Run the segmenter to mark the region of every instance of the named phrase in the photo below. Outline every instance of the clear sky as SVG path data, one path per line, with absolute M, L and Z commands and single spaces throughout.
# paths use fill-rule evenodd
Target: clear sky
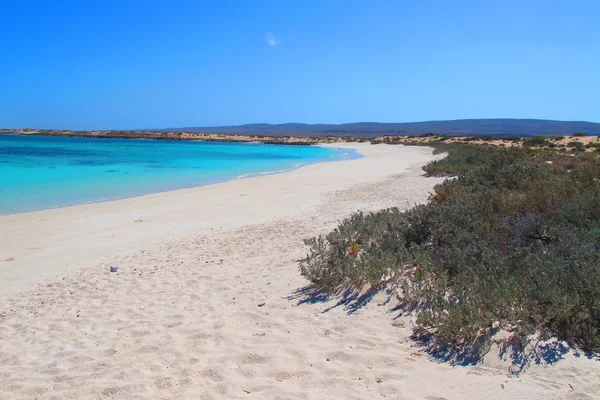
M 12 128 L 25 127 L 77 129 L 124 129 L 224 125 L 263 122 L 341 123 L 363 121 L 394 122 L 448 119 L 502 117 L 600 121 L 600 0 L 411 1 L 303 0 L 125 1 L 71 1 L 1 0 L 0 11 L 0 127 Z

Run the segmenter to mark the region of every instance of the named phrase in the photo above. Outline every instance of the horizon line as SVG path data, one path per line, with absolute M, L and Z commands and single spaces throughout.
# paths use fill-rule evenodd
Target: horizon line
M 208 129 L 217 128 L 231 128 L 258 125 L 276 126 L 289 125 L 295 125 L 316 126 L 320 125 L 327 126 L 338 126 L 364 124 L 395 125 L 404 124 L 436 123 L 443 122 L 474 121 L 496 121 L 500 120 L 523 121 L 557 122 L 560 123 L 579 123 L 600 124 L 600 122 L 585 120 L 562 120 L 538 118 L 522 118 L 503 117 L 499 118 L 468 118 L 446 119 L 440 119 L 413 121 L 395 122 L 360 121 L 337 123 L 316 123 L 294 122 L 275 123 L 265 122 L 256 122 L 228 125 L 202 125 L 172 126 L 164 128 L 124 128 L 102 129 L 89 128 L 83 129 L 48 128 L 30 127 L 8 128 L 0 127 L 1 131 L 16 130 L 50 130 L 73 131 L 163 131 L 171 129 L 195 129 L 204 128 Z

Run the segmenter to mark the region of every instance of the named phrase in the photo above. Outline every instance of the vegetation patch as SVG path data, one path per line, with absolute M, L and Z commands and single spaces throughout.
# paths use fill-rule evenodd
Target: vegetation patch
M 393 286 L 405 310 L 412 310 L 416 314 L 417 332 L 425 333 L 456 348 L 473 343 L 502 329 L 510 332 L 518 340 L 534 333 L 543 339 L 556 338 L 588 351 L 600 352 L 600 162 L 597 153 L 560 153 L 556 151 L 476 146 L 465 144 L 436 144 L 436 151 L 449 154 L 445 159 L 429 163 L 423 169 L 429 174 L 456 176 L 436 186 L 428 203 L 403 212 L 394 208 L 372 213 L 357 213 L 345 220 L 330 234 L 305 240 L 310 252 L 300 266 L 301 273 L 319 289 L 335 293 L 342 288 L 371 291 Z
M 523 145 L 527 147 L 547 146 L 551 144 L 551 142 L 545 138 L 543 137 L 537 136 L 533 136 L 535 137 L 528 138 L 523 141 Z

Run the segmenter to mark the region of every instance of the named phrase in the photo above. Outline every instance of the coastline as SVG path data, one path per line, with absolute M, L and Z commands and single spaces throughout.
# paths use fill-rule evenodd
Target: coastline
M 429 148 L 362 144 L 337 144 L 325 146 L 353 149 L 364 156 L 358 159 L 310 164 L 286 172 L 249 177 L 203 186 L 145 195 L 130 198 L 0 216 L 0 265 L 3 279 L 0 285 L 0 297 L 25 290 L 35 284 L 51 282 L 59 276 L 79 269 L 89 259 L 108 260 L 120 251 L 145 245 L 159 241 L 198 233 L 210 229 L 233 229 L 275 218 L 290 217 L 307 212 L 319 202 L 329 191 L 338 190 L 403 172 L 410 167 L 419 166 L 434 158 Z M 393 160 L 401 156 L 403 160 Z
M 356 143 L 420 145 L 427 145 L 432 142 L 457 143 L 468 143 L 474 145 L 509 147 L 529 147 L 536 148 L 540 147 L 553 148 L 562 151 L 577 151 L 584 150 L 589 152 L 596 151 L 600 146 L 600 135 L 582 135 L 560 132 L 560 136 L 544 136 L 536 137 L 544 139 L 541 143 L 532 143 L 526 144 L 526 138 L 536 138 L 531 135 L 518 136 L 462 135 L 449 135 L 423 134 L 411 135 L 403 134 L 391 135 L 381 132 L 374 132 L 369 135 L 359 136 L 355 134 L 341 135 L 327 135 L 323 133 L 311 136 L 295 136 L 291 135 L 277 136 L 260 134 L 180 132 L 134 131 L 77 131 L 28 129 L 16 130 L 0 129 L 0 135 L 17 135 L 26 136 L 37 135 L 44 136 L 116 139 L 155 140 L 172 141 L 234 142 L 286 145 L 310 145 L 344 143 Z
M 307 145 L 337 143 L 344 143 L 350 141 L 358 141 L 358 139 L 347 136 L 272 136 L 260 134 L 231 134 L 217 133 L 183 132 L 141 131 L 77 131 L 55 130 L 31 129 L 14 130 L 0 129 L 0 135 L 37 136 L 92 138 L 103 139 L 126 139 L 141 140 L 174 141 L 193 141 L 216 142 L 244 142 L 264 144 L 295 145 Z
M 59 181 L 57 185 L 53 181 L 51 186 L 62 187 L 61 193 L 69 193 L 67 197 L 58 196 L 54 193 L 49 194 L 48 198 L 36 202 L 26 201 L 24 205 L 17 198 L 11 197 L 11 191 L 5 191 L 6 195 L 0 203 L 0 216 L 4 216 L 51 210 L 83 205 L 115 201 L 185 189 L 192 189 L 250 177 L 269 175 L 287 172 L 313 164 L 349 160 L 364 157 L 353 148 L 345 148 L 338 146 L 317 145 L 311 144 L 291 146 L 238 141 L 220 142 L 206 142 L 217 146 L 233 145 L 237 149 L 248 145 L 250 149 L 255 148 L 263 148 L 268 153 L 282 154 L 281 164 L 256 166 L 241 159 L 239 165 L 245 166 L 239 171 L 224 169 L 210 173 L 198 173 L 193 169 L 193 178 L 181 180 L 181 173 L 171 173 L 167 176 L 163 174 L 163 179 L 153 180 L 137 174 L 146 172 L 138 170 L 134 172 L 128 171 L 124 173 L 134 178 L 128 183 L 136 185 L 136 179 L 144 179 L 146 184 L 138 187 L 134 190 L 129 190 L 128 185 L 121 182 L 119 189 L 115 189 L 109 185 L 104 189 L 94 195 L 80 196 L 81 188 L 66 185 Z M 139 141 L 147 141 L 154 142 L 153 148 L 162 148 L 162 144 L 152 139 L 124 139 L 110 138 L 107 142 L 120 144 L 125 143 L 129 144 Z M 289 152 L 299 151 L 300 156 L 294 164 L 284 161 Z M 327 153 L 318 156 L 307 157 L 303 156 L 304 149 L 311 152 L 320 151 Z M 82 186 L 86 188 L 94 185 L 99 186 L 97 181 L 90 182 L 86 179 Z M 30 191 L 30 198 L 45 191 L 38 186 L 36 192 Z M 100 142 L 97 138 L 79 137 L 77 139 L 95 140 L 94 144 Z M 171 141 L 165 145 L 170 149 L 172 144 L 179 141 Z M 211 170 L 202 165 L 200 172 Z M 157 167 L 162 168 L 162 164 L 158 162 Z M 112 169 L 105 172 L 119 172 Z M 184 164 L 183 171 L 189 167 Z M 108 179 L 113 177 L 102 177 L 102 179 Z M 204 142 L 206 141 L 191 141 L 187 142 Z M 134 164 L 141 161 L 135 159 Z M 117 162 L 123 164 L 122 159 Z M 178 165 L 174 168 L 182 168 Z M 11 145 L 9 141 L 9 150 Z
M 564 353 L 560 362 L 533 363 L 524 375 L 510 375 L 510 362 L 491 352 L 480 364 L 456 367 L 432 358 L 412 339 L 412 317 L 399 314 L 394 295 L 382 292 L 362 301 L 315 292 L 299 273 L 297 260 L 307 255 L 301 239 L 330 232 L 343 219 L 359 209 L 366 212 L 394 206 L 404 209 L 426 200 L 433 186 L 444 178 L 425 177 L 420 166 L 436 157 L 430 148 L 349 143 L 365 156 L 361 159 L 309 165 L 294 171 L 110 202 L 0 217 L 0 255 L 14 254 L 15 261 L 0 262 L 2 272 L 0 306 L 0 398 L 22 399 L 137 398 L 337 398 L 360 399 L 376 397 L 463 400 L 525 398 L 593 398 L 599 389 L 600 371 L 595 360 Z

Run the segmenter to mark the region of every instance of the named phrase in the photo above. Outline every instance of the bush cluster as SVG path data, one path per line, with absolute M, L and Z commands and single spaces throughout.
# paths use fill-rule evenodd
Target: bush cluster
M 600 351 L 600 161 L 595 153 L 579 153 L 567 155 L 549 151 L 494 148 L 459 144 L 440 146 L 439 150 L 449 154 L 445 159 L 433 162 L 423 168 L 427 173 L 457 175 L 437 186 L 428 203 L 403 212 L 393 208 L 369 214 L 356 213 L 328 235 L 308 239 L 309 254 L 300 266 L 301 274 L 322 289 L 331 290 L 344 286 L 380 288 L 392 282 L 400 288 L 398 298 L 416 312 L 418 329 L 427 331 L 442 340 L 460 344 L 505 328 L 521 338 L 536 332 L 546 338 L 555 337 L 587 350 Z
M 523 145 L 527 147 L 545 146 L 549 146 L 551 143 L 550 141 L 543 137 L 537 136 L 533 136 L 535 137 L 528 138 L 523 140 Z
M 430 175 L 451 175 L 453 176 L 462 174 L 485 162 L 495 151 L 497 151 L 495 147 L 469 146 L 462 143 L 456 143 L 452 144 L 439 144 L 435 145 L 434 154 L 447 153 L 449 156 L 441 160 L 433 161 L 423 167 L 424 171 Z

